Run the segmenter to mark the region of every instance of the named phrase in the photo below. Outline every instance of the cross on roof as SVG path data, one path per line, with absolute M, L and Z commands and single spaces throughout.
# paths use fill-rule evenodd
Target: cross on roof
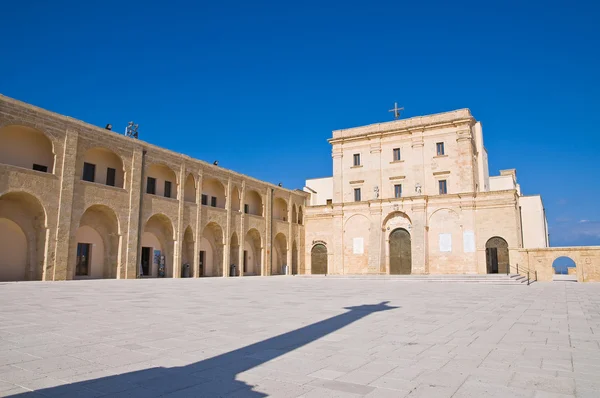
M 394 112 L 394 115 L 395 119 L 399 119 L 400 115 L 400 112 L 405 109 L 402 107 L 399 108 L 397 102 L 394 104 L 394 108 L 388 111 L 389 112 Z

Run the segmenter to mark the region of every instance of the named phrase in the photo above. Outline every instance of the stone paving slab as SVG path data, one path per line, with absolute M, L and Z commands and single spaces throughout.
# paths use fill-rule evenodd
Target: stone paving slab
M 143 280 L 109 280 L 44 283 L 36 282 L 0 284 L 0 396 L 51 397 L 395 397 L 600 397 L 600 285 L 562 282 L 537 283 L 528 287 L 505 285 L 412 282 L 384 279 L 280 277 L 263 277 Z

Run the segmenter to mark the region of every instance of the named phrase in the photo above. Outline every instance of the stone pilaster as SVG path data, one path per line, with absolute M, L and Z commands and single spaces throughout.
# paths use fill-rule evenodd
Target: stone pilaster
M 474 143 L 471 130 L 469 126 L 463 126 L 465 127 L 457 131 L 457 136 L 456 140 L 458 149 L 456 169 L 458 173 L 455 183 L 451 183 L 452 186 L 455 186 L 459 193 L 466 192 L 475 192 L 476 181 L 474 147 Z M 452 193 L 456 192 L 448 191 Z
M 182 255 L 184 236 L 183 222 L 184 210 L 184 187 L 186 179 L 185 166 L 183 162 L 180 167 L 179 176 L 179 183 L 177 189 L 177 193 L 179 202 L 177 224 L 177 230 L 175 235 L 179 239 L 174 244 L 175 251 L 174 255 L 173 276 L 175 278 L 181 278 Z
M 200 258 L 199 260 L 200 245 L 202 238 L 201 220 L 202 208 L 201 200 L 203 180 L 203 176 L 202 171 L 196 175 L 197 186 L 196 189 L 196 204 L 197 208 L 196 215 L 195 231 L 194 235 L 195 239 L 194 244 L 194 256 L 193 260 L 194 272 L 194 277 L 196 278 L 200 277 Z
M 74 186 L 75 182 L 77 153 L 78 139 L 78 132 L 67 127 L 64 145 L 64 151 L 62 156 L 62 160 L 60 180 L 60 192 L 55 247 L 55 259 L 53 280 L 69 280 L 73 278 L 73 274 L 76 258 L 76 243 L 74 238 L 76 231 L 72 231 L 72 217 Z
M 239 231 L 239 243 L 238 258 L 239 276 L 244 276 L 245 269 L 244 268 L 244 256 L 245 234 L 245 223 L 247 216 L 245 212 L 245 186 L 246 188 L 245 180 L 243 180 L 242 185 L 240 201 L 240 207 L 241 213 Z
M 385 236 L 382 230 L 382 211 L 380 203 L 372 203 L 369 211 L 370 221 L 371 219 L 368 247 L 369 248 L 368 269 L 368 273 L 372 273 L 377 274 L 382 272 L 382 263 L 385 264 L 385 250 L 384 244 L 385 240 Z M 384 264 L 383 271 L 385 271 L 385 266 Z
M 422 136 L 418 136 L 414 137 L 411 144 L 413 159 L 412 173 L 414 180 L 415 186 L 411 187 L 406 187 L 408 195 L 406 196 L 418 195 L 422 195 L 431 194 L 431 192 L 428 193 L 427 190 L 428 182 L 425 175 L 424 158 L 424 144 Z M 421 194 L 417 193 L 415 189 L 417 184 L 421 186 Z
M 427 203 L 425 199 L 412 203 L 412 220 L 410 235 L 411 233 L 411 246 L 412 274 L 423 274 L 427 273 L 427 221 Z
M 223 252 L 223 276 L 228 278 L 229 274 L 230 256 L 231 223 L 232 217 L 231 218 L 232 208 L 232 200 L 231 196 L 232 192 L 232 182 L 230 176 L 227 183 L 226 202 L 226 209 L 227 213 L 226 220 L 225 232 Z
M 139 274 L 140 261 L 138 261 L 141 255 L 141 242 L 139 241 L 140 229 L 143 231 L 144 225 L 140 225 L 140 200 L 143 196 L 142 189 L 145 176 L 144 163 L 143 157 L 145 156 L 143 148 L 134 149 L 131 161 L 131 170 L 128 181 L 129 197 L 129 210 L 127 220 L 127 230 L 124 234 L 124 240 L 126 244 L 124 257 L 125 257 L 125 266 L 121 268 L 120 277 L 127 279 L 135 279 Z
M 293 199 L 291 193 L 288 198 L 288 214 L 287 218 L 288 222 L 288 237 L 287 241 L 286 262 L 287 264 L 286 275 L 290 275 L 292 274 L 291 270 L 292 266 L 292 244 L 293 240 L 292 229 L 292 211 L 293 207 L 292 202 Z
M 338 233 L 333 233 L 333 243 L 331 248 L 327 246 L 328 256 L 327 274 L 344 274 L 344 260 L 343 241 L 344 237 L 343 228 L 343 215 L 342 204 L 338 205 L 334 205 L 332 225 L 333 231 L 341 231 Z
M 272 251 L 272 209 L 273 195 L 272 188 L 267 188 L 266 192 L 265 225 L 266 226 L 264 247 L 263 252 L 264 252 L 265 260 L 263 263 L 263 267 L 262 276 L 271 275 Z
M 334 144 L 332 149 L 333 169 L 333 203 L 343 203 L 343 194 L 344 190 L 343 183 L 343 157 L 342 148 L 341 144 Z

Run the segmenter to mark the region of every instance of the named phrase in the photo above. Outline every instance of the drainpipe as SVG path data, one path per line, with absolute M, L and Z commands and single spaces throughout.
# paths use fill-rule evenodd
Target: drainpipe
M 141 175 L 140 192 L 139 199 L 138 234 L 137 254 L 136 258 L 137 264 L 136 269 L 137 271 L 136 278 L 139 278 L 140 273 L 141 269 L 141 255 L 143 227 L 142 225 L 143 217 L 143 203 L 144 191 L 145 169 L 145 162 L 147 151 L 143 148 L 142 155 L 142 162 L 141 166 L 142 170 Z

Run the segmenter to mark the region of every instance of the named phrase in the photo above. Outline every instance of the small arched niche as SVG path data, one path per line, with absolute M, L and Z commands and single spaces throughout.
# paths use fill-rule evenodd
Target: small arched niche
M 53 173 L 55 159 L 52 141 L 42 132 L 31 127 L 19 125 L 11 125 L 0 128 L 0 163 L 6 164 L 42 172 Z

